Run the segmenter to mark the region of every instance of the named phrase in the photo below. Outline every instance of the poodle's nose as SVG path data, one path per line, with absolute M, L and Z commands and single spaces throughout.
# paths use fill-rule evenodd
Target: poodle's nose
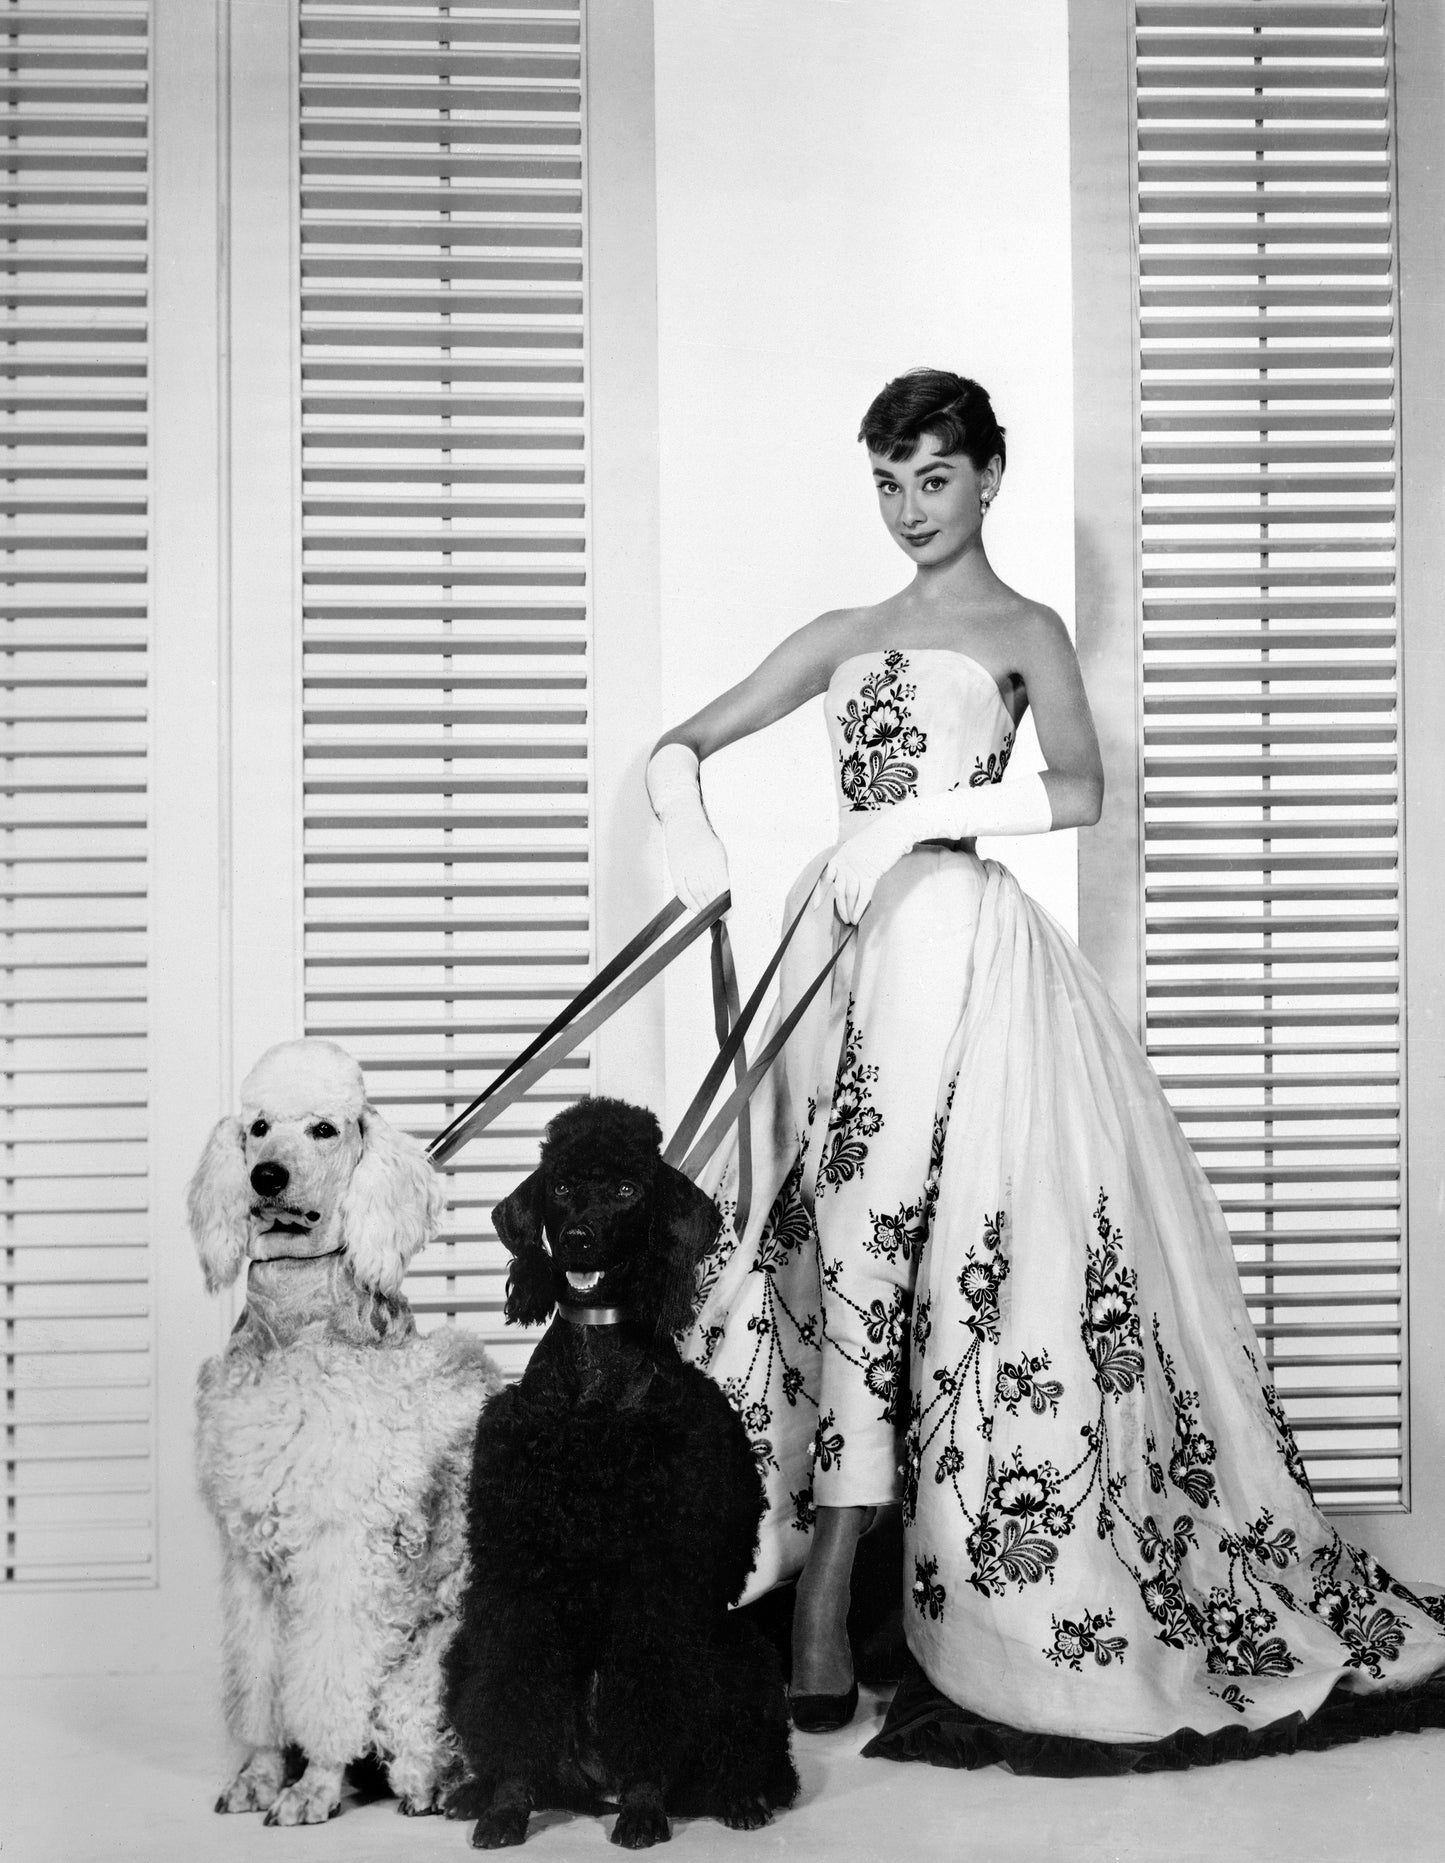
M 276 1197 L 289 1183 L 289 1171 L 282 1165 L 274 1161 L 262 1161 L 254 1166 L 250 1174 L 251 1184 L 258 1194 L 267 1198 Z
M 592 1229 L 584 1224 L 573 1223 L 568 1225 L 562 1230 L 560 1238 L 562 1242 L 583 1248 L 589 1247 L 595 1239 Z

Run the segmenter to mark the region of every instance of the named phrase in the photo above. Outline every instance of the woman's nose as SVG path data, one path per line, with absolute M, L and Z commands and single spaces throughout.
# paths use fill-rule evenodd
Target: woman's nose
M 904 495 L 900 521 L 902 529 L 909 530 L 918 528 L 923 518 L 921 507 L 914 494 L 910 492 Z

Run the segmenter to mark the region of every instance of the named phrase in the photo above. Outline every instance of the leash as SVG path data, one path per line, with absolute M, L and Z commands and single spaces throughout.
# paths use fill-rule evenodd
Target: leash
M 735 1121 L 738 1129 L 738 1201 L 733 1223 L 738 1234 L 745 1230 L 752 1191 L 751 1133 L 745 1110 L 749 1100 L 855 935 L 856 925 L 848 930 L 754 1061 L 748 1064 L 744 1039 L 816 890 L 816 881 L 767 963 L 746 1005 L 741 1008 L 731 947 L 723 917 L 732 902 L 729 891 L 720 895 L 655 950 L 650 947 L 687 909 L 677 897 L 654 916 L 426 1148 L 433 1165 L 441 1166 L 671 963 L 706 930 L 712 931 L 711 970 L 718 1052 L 661 1156 L 694 1181 Z M 734 1071 L 735 1087 L 700 1139 L 695 1136 L 729 1069 Z
M 818 991 L 831 974 L 856 934 L 857 925 L 851 925 L 832 954 L 820 969 L 744 1075 L 714 1119 L 679 1167 L 683 1173 L 694 1180 L 720 1143 L 728 1127 L 740 1114 L 779 1054 Z M 741 1233 L 742 1223 L 735 1221 L 736 1232 Z
M 816 881 L 771 955 L 742 1013 L 737 1012 L 735 995 L 728 1005 L 731 1027 L 725 1036 L 715 993 L 715 1014 L 718 1018 L 719 1051 L 661 1156 L 694 1180 L 721 1141 L 730 1119 L 723 1114 L 736 1114 L 739 1139 L 739 1181 L 734 1227 L 739 1236 L 745 1231 L 751 1200 L 751 1160 L 750 1127 L 746 1114 L 746 1104 L 826 977 L 837 963 L 854 932 L 853 927 L 812 981 L 766 1050 L 763 1064 L 749 1069 L 743 1041 L 817 888 Z M 735 1068 L 736 1088 L 703 1139 L 693 1146 L 693 1141 L 730 1065 Z M 730 949 L 725 960 L 731 964 Z
M 742 1038 L 748 1024 L 741 1019 L 736 973 L 726 921 L 721 919 L 712 927 L 711 972 L 715 1030 L 720 1056 L 735 1048 L 735 1075 L 740 1082 L 747 1072 L 747 1060 Z M 744 1223 L 751 1203 L 752 1171 L 750 1120 L 741 1113 L 737 1123 L 737 1222 Z M 663 1155 L 666 1162 L 672 1162 L 665 1149 Z
M 553 1020 L 426 1149 L 434 1165 L 443 1164 L 631 998 L 728 910 L 732 897 L 726 891 L 701 910 L 694 919 L 649 955 L 629 976 L 623 974 L 686 909 L 678 898 L 671 901 L 575 996 Z

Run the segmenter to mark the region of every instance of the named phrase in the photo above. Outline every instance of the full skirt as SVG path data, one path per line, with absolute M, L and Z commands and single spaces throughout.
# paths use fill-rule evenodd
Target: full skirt
M 1445 1607 L 1401 1585 L 1322 1516 L 1252 1331 L 1220 1207 L 1145 1058 L 1077 947 L 1001 866 L 952 847 L 919 847 L 886 875 L 847 952 L 751 1104 L 752 1202 L 738 1234 L 735 1149 L 723 1148 L 703 1178 L 728 1220 L 701 1272 L 701 1303 L 685 1350 L 717 1378 L 745 1421 L 767 1481 L 768 1505 L 750 1597 L 802 1566 L 815 1507 L 901 1500 L 905 1527 L 905 1626 L 919 1671 L 912 1699 L 1019 1736 L 1146 1749 L 1189 1734 L 1243 1752 L 1254 1735 L 1313 1716 L 1330 1697 L 1435 1693 L 1445 1668 Z M 827 958 L 842 930 L 820 891 L 806 911 L 781 973 L 780 1014 Z M 799 877 L 789 915 L 812 889 L 822 858 Z M 911 1755 L 975 1764 L 919 1743 L 915 1713 Z

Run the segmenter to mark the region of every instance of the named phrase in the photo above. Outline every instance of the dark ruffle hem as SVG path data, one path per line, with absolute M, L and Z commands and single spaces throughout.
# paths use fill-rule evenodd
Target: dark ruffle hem
M 943 1697 L 911 1657 L 880 1732 L 862 1749 L 863 1755 L 970 1770 L 997 1763 L 1017 1774 L 1066 1777 L 1174 1770 L 1305 1750 L 1319 1750 L 1369 1737 L 1445 1726 L 1445 1671 L 1415 1688 L 1351 1695 L 1338 1685 L 1312 1717 L 1292 1714 L 1256 1731 L 1233 1725 L 1206 1735 L 1187 1727 L 1155 1742 L 1104 1742 L 1081 1737 L 1023 1731 L 981 1717 Z

